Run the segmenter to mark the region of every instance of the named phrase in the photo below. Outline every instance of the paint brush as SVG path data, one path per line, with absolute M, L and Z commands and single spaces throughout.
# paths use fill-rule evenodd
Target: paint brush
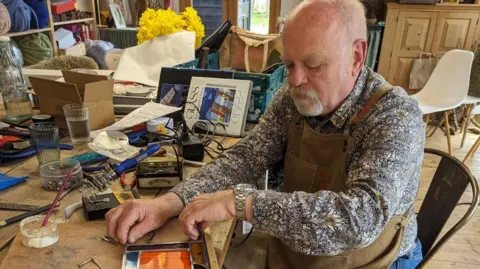
M 60 197 L 66 186 L 66 185 L 72 175 L 73 169 L 72 167 L 67 174 L 67 175 L 62 184 L 53 202 L 50 207 L 44 220 L 41 227 L 45 227 L 54 209 L 56 204 L 57 204 Z

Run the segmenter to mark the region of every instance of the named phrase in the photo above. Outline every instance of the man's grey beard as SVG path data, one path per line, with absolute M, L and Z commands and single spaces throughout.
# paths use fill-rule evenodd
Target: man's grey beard
M 290 89 L 291 96 L 299 113 L 304 116 L 317 116 L 321 115 L 324 109 L 319 97 L 314 89 L 304 89 L 300 87 L 295 87 Z

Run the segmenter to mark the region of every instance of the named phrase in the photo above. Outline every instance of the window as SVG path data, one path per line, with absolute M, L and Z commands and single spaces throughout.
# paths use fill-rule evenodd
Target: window
M 279 32 L 278 18 L 280 17 L 280 12 L 281 0 L 178 0 L 181 12 L 185 7 L 192 6 L 196 9 L 205 26 L 205 35 L 208 36 L 223 23 L 224 20 L 229 19 L 233 24 L 250 31 L 261 34 L 275 33 Z

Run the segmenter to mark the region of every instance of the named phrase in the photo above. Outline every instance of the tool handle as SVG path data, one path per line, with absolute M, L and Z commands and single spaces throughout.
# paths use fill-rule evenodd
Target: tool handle
M 155 144 L 150 146 L 145 150 L 141 150 L 136 156 L 126 160 L 118 164 L 113 166 L 114 169 L 117 175 L 121 176 L 120 175 L 129 169 L 135 166 L 146 158 L 156 153 L 160 149 L 160 145 Z
M 24 219 L 28 217 L 40 214 L 45 212 L 49 210 L 51 206 L 50 204 L 45 206 L 44 206 L 35 210 L 29 211 L 19 215 L 13 217 L 3 221 L 0 221 L 0 227 L 2 227 L 16 222 Z

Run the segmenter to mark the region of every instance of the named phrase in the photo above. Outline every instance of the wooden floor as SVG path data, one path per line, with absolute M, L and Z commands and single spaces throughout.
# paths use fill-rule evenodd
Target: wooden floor
M 480 212 L 478 211 L 469 223 L 453 237 L 447 243 L 439 252 L 428 265 L 427 268 L 436 269 L 450 268 L 463 269 L 473 269 L 480 268 Z M 432 162 L 438 162 L 438 160 L 431 157 L 425 157 L 419 193 L 417 199 L 417 210 L 422 202 L 434 172 Z M 461 134 L 452 135 L 452 154 L 462 161 L 466 154 L 478 137 L 479 136 L 468 132 L 464 147 L 460 148 Z M 428 137 L 426 141 L 426 147 L 438 149 L 447 152 L 447 145 L 446 138 L 442 131 L 437 131 L 433 137 Z M 466 163 L 476 178 L 480 180 L 480 149 Z M 467 206 L 457 206 L 445 229 L 449 229 L 453 225 L 461 218 L 466 211 Z M 462 198 L 462 202 L 466 202 L 471 201 L 471 190 L 469 187 Z

